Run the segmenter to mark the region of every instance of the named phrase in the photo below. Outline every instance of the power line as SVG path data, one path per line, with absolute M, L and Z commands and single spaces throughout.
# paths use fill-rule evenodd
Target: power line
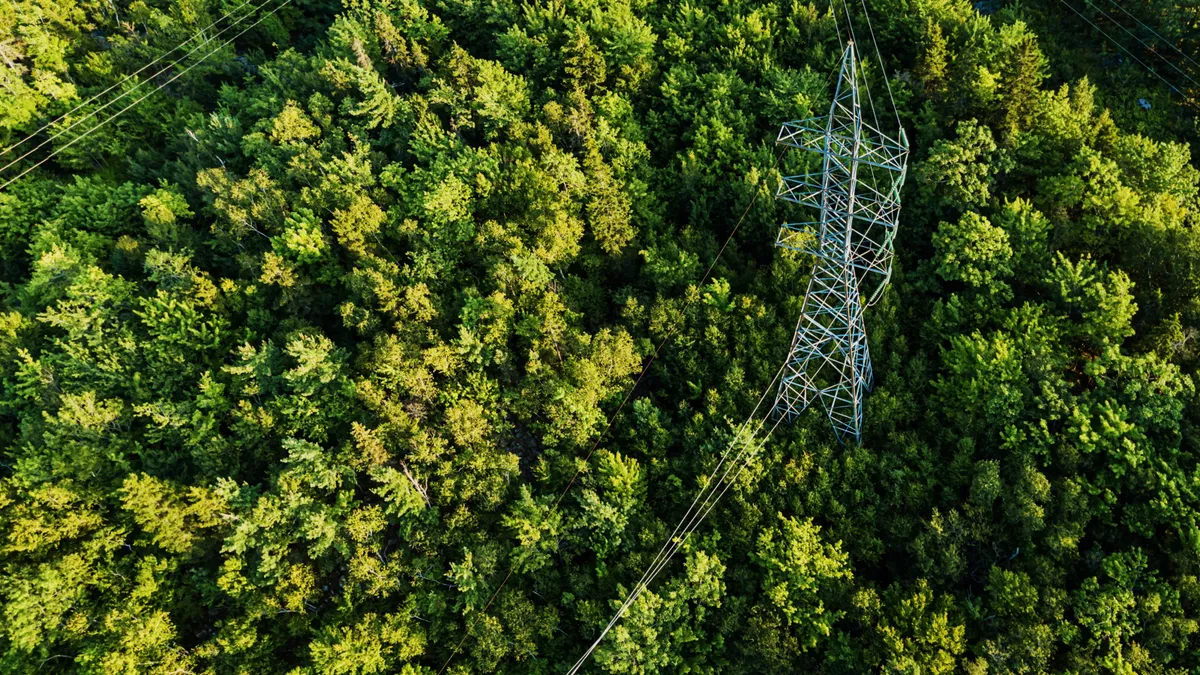
M 637 585 L 630 593 L 598 637 L 570 669 L 567 675 L 576 675 L 606 636 L 625 614 L 636 602 L 641 595 L 658 576 L 678 551 L 688 540 L 690 536 L 734 483 L 748 465 L 748 460 L 738 466 L 738 471 L 733 480 L 725 481 L 719 494 L 710 500 L 706 500 L 707 508 L 698 514 L 680 538 L 672 539 L 670 550 L 653 562 L 644 575 L 645 580 Z M 775 430 L 783 422 L 781 417 L 767 433 L 757 447 L 755 454 L 763 448 Z M 739 454 L 739 460 L 743 454 Z
M 837 12 L 832 0 L 830 0 L 830 11 L 835 24 L 835 29 L 839 42 L 839 53 L 844 52 L 845 44 L 842 37 L 840 25 L 837 18 Z
M 589 461 L 603 439 L 611 429 L 615 421 L 643 379 L 669 339 L 674 336 L 677 329 L 673 325 L 660 342 L 616 409 L 567 484 L 554 503 L 553 508 L 557 508 Z M 490 597 L 483 609 L 475 618 L 438 672 L 441 675 L 448 667 L 474 629 L 480 619 L 512 576 L 515 566 L 510 566 L 503 580 Z M 736 234 L 747 215 L 756 202 L 758 193 L 756 180 L 756 189 L 750 201 L 700 280 L 698 287 L 703 287 L 715 266 Z M 770 170 L 774 170 L 786 152 L 786 148 L 777 154 Z M 694 300 L 686 304 L 691 305 Z
M 20 141 L 0 151 L 0 158 L 13 150 L 27 142 L 38 134 L 55 124 L 60 122 L 78 110 L 123 84 L 130 79 L 135 77 L 144 71 L 165 58 L 179 49 L 196 37 L 199 37 L 204 31 L 213 27 L 222 20 L 227 18 L 239 9 L 249 3 L 252 0 L 243 0 L 243 2 L 210 24 L 195 35 L 191 36 L 169 51 L 143 66 L 133 73 L 127 75 L 119 81 L 77 105 L 68 112 L 49 122 L 30 134 Z M 181 58 L 189 56 L 205 44 L 203 43 Z M 240 19 L 229 26 L 225 30 L 248 17 L 251 14 L 247 14 Z M 43 21 L 41 24 L 44 30 L 49 34 Z M 39 6 L 39 22 L 41 22 L 41 12 Z M 44 145 L 44 143 L 33 149 L 36 150 Z M 15 0 L 10 0 L 13 4 L 16 10 Z M 10 164 L 0 169 L 0 171 L 7 168 Z M 64 131 L 64 132 L 75 126 L 73 125 Z M 18 160 L 28 155 L 28 153 L 20 158 Z M 220 33 L 213 37 L 219 37 Z M 78 121 L 88 118 L 86 117 Z
M 1071 5 L 1064 0 L 1058 0 L 1065 6 L 1081 18 L 1107 39 L 1127 54 L 1149 72 L 1159 79 L 1167 86 L 1186 100 L 1187 96 L 1181 91 L 1138 58 L 1131 52 L 1101 29 L 1093 22 Z
M 685 516 L 676 527 L 676 531 L 668 538 L 659 554 L 642 575 L 642 578 L 626 596 L 624 601 L 600 634 L 569 670 L 567 675 L 575 675 L 612 629 L 637 601 L 664 569 L 678 551 L 683 546 L 721 499 L 742 474 L 749 462 L 750 458 L 742 459 L 748 449 L 757 447 L 750 456 L 754 455 L 763 448 L 782 422 L 780 417 L 759 443 L 745 443 L 718 482 L 707 485 L 696 495 L 697 499 L 708 490 L 708 495 L 690 520 Z M 764 416 L 754 434 L 761 430 L 768 417 Z M 757 413 L 757 405 L 754 412 L 743 424 L 748 425 Z M 763 400 L 774 386 L 773 381 L 764 393 Z M 734 436 L 734 441 L 726 450 L 726 455 L 738 439 Z M 737 472 L 732 479 L 728 478 L 736 466 Z M 684 525 L 684 520 L 688 520 L 688 524 Z
M 697 517 L 702 513 L 706 514 L 705 506 L 709 504 L 712 496 L 728 475 L 728 468 L 720 479 L 714 480 L 725 464 L 733 448 L 737 446 L 739 440 L 776 383 L 784 370 L 782 365 L 765 390 L 749 416 L 740 426 L 715 467 L 697 493 L 685 514 L 670 535 L 666 539 L 655 560 L 663 559 L 678 536 L 694 529 L 694 524 L 698 525 Z M 654 562 L 637 584 L 650 583 L 657 573 L 651 573 Z M 750 438 L 759 433 L 766 419 L 765 415 Z M 739 451 L 738 458 L 743 453 Z M 736 464 L 736 457 L 732 466 Z
M 575 675 L 611 630 L 667 565 L 676 553 L 686 542 L 749 464 L 748 449 L 757 447 L 751 456 L 761 450 L 782 421 L 781 416 L 758 444 L 746 442 L 718 480 L 713 480 L 745 429 L 754 419 L 760 406 L 770 393 L 786 366 L 786 361 L 764 392 L 758 403 L 727 448 L 720 462 L 709 478 L 709 482 L 701 488 L 688 511 L 667 540 L 659 554 L 646 570 L 641 579 L 627 595 L 625 600 L 601 633 L 569 671 L 567 675 Z M 755 432 L 760 432 L 768 416 L 764 416 Z M 695 509 L 697 502 L 707 493 L 699 509 Z M 732 480 L 728 477 L 736 467 L 737 471 Z
M 159 91 L 202 63 L 222 48 L 231 44 L 238 38 L 277 12 L 293 0 L 284 0 L 282 3 L 234 36 L 203 56 L 194 63 L 178 73 L 165 82 L 136 100 L 116 113 L 67 143 L 16 176 L 0 185 L 0 192 L 14 182 L 97 130 L 120 116 L 150 96 Z
M 872 118 L 877 129 L 880 127 L 872 95 L 870 91 L 868 78 L 864 75 L 863 82 Z M 847 19 L 848 30 L 851 40 L 854 44 L 858 44 L 858 40 L 856 36 L 850 12 L 846 0 L 841 0 Z
M 183 61 L 209 43 L 253 14 L 272 0 L 264 0 L 261 4 L 216 34 L 206 39 L 182 57 L 154 73 L 148 80 L 141 81 L 128 90 L 124 92 L 50 137 L 7 164 L 0 168 L 0 172 L 5 171 L 41 148 L 54 141 L 74 128 L 120 100 L 132 94 L 139 88 Z M 20 143 L 23 143 L 37 133 L 36 131 Z M 120 84 L 119 83 L 104 91 L 109 91 Z M 121 81 L 127 81 L 132 75 Z M 141 73 L 144 67 L 136 72 Z M 76 109 L 85 104 L 80 104 Z M 65 119 L 65 115 L 59 119 Z
M 673 556 L 687 541 L 690 536 L 703 522 L 731 487 L 735 484 L 749 465 L 749 461 L 761 451 L 784 419 L 780 417 L 757 445 L 755 450 L 747 456 L 747 460 L 743 463 L 740 457 L 745 456 L 745 452 L 754 446 L 749 444 L 749 438 L 743 450 L 734 460 L 722 476 L 722 487 L 719 493 L 712 492 L 701 506 L 696 515 L 681 532 L 683 535 L 665 555 L 655 571 L 647 578 L 646 587 L 655 580 Z M 767 418 L 765 417 L 756 430 L 755 434 L 760 432 Z M 728 475 L 736 466 L 737 470 L 732 479 L 728 479 Z M 710 496 L 715 493 L 715 497 Z
M 1200 63 L 1193 59 L 1185 52 L 1168 39 L 1156 31 L 1150 26 L 1143 22 L 1127 10 L 1114 0 L 1108 0 L 1115 6 L 1131 18 L 1140 25 L 1148 30 L 1181 55 L 1185 59 L 1194 65 L 1200 68 Z
M 872 41 L 882 73 L 883 79 L 888 92 L 890 101 L 898 123 L 898 128 L 902 130 L 903 126 L 890 85 L 883 59 L 876 40 L 869 14 L 865 0 L 860 0 L 862 5 Z
M 1115 20 L 1103 10 L 1092 3 L 1091 0 L 1085 0 L 1086 4 L 1092 7 L 1098 11 L 1115 25 L 1135 39 L 1144 47 L 1156 55 L 1174 69 L 1195 85 L 1200 88 L 1200 83 L 1193 79 L 1189 74 L 1178 67 L 1173 62 L 1151 47 L 1134 33 Z

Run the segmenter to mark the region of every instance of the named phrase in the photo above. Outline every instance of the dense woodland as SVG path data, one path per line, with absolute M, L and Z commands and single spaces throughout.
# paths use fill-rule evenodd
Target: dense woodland
M 563 673 L 596 635 L 661 545 L 787 353 L 812 259 L 771 245 L 792 207 L 772 199 L 781 174 L 802 170 L 805 159 L 773 145 L 779 123 L 825 112 L 849 14 L 861 33 L 863 7 L 777 0 L 73 0 L 0 2 L 0 148 L 69 113 L 0 163 L 79 123 L 0 175 L 2 182 L 60 152 L 0 191 L 0 673 L 424 674 L 446 673 Z M 1200 54 L 1196 4 L 1172 0 L 1070 2 L 1095 28 L 1059 1 L 870 0 L 882 60 L 861 50 L 877 104 L 887 76 L 913 145 L 892 286 L 867 316 L 876 377 L 862 446 L 840 445 L 817 411 L 779 429 L 678 557 L 603 643 L 585 673 L 1195 674 L 1200 671 L 1200 399 L 1200 176 L 1192 151 L 1196 67 L 1166 45 Z M 662 339 L 671 336 L 607 434 L 604 427 Z M 705 284 L 699 280 L 744 211 L 747 215 Z M 227 13 L 251 18 L 186 56 L 228 24 Z M 132 79 L 122 80 L 189 38 L 192 42 Z M 1139 33 L 1153 50 L 1129 40 L 1113 21 Z

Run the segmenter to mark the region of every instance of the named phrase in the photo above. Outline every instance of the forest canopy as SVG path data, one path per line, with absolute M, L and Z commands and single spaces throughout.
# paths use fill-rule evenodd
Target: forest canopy
M 1200 399 L 1200 172 L 1193 154 L 1200 20 L 1191 0 L 889 0 L 827 5 L 799 0 L 12 0 L 0 6 L 0 578 L 0 672 L 406 675 L 567 672 L 651 561 L 788 353 L 812 257 L 772 245 L 794 208 L 773 198 L 781 176 L 805 171 L 806 159 L 774 145 L 779 125 L 827 110 L 849 20 L 861 29 L 868 6 L 879 51 L 862 49 L 863 71 L 881 103 L 886 80 L 912 143 L 892 284 L 866 317 L 875 376 L 861 445 L 839 443 L 818 411 L 779 427 L 675 560 L 599 646 L 585 673 L 1193 674 L 1200 671 Z

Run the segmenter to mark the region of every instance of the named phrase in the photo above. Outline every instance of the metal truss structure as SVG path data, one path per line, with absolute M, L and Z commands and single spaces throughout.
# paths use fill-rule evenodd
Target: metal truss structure
M 862 309 L 877 302 L 891 277 L 895 235 L 900 211 L 900 191 L 905 178 L 909 146 L 903 126 L 893 138 L 865 121 L 859 98 L 859 75 L 854 43 L 850 42 L 844 52 L 836 91 L 828 115 L 783 124 L 776 142 L 821 156 L 821 172 L 784 177 L 776 197 L 805 207 L 816 219 L 782 225 L 775 245 L 808 253 L 816 258 L 788 359 L 775 403 L 774 412 L 789 422 L 815 401 L 825 410 L 840 441 L 852 436 L 857 444 L 861 442 L 863 399 L 873 380 Z

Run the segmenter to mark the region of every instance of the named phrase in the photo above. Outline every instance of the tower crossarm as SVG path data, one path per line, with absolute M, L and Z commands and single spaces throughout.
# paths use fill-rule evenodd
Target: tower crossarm
M 903 172 L 907 164 L 908 148 L 867 125 L 862 125 L 865 132 L 858 155 L 852 155 L 849 146 L 854 140 L 837 134 L 831 139 L 830 148 L 826 150 L 824 134 L 829 119 L 828 115 L 795 122 L 785 123 L 777 139 L 777 144 L 785 145 L 822 155 L 829 153 L 846 162 L 853 161 L 884 170 L 895 172 Z

